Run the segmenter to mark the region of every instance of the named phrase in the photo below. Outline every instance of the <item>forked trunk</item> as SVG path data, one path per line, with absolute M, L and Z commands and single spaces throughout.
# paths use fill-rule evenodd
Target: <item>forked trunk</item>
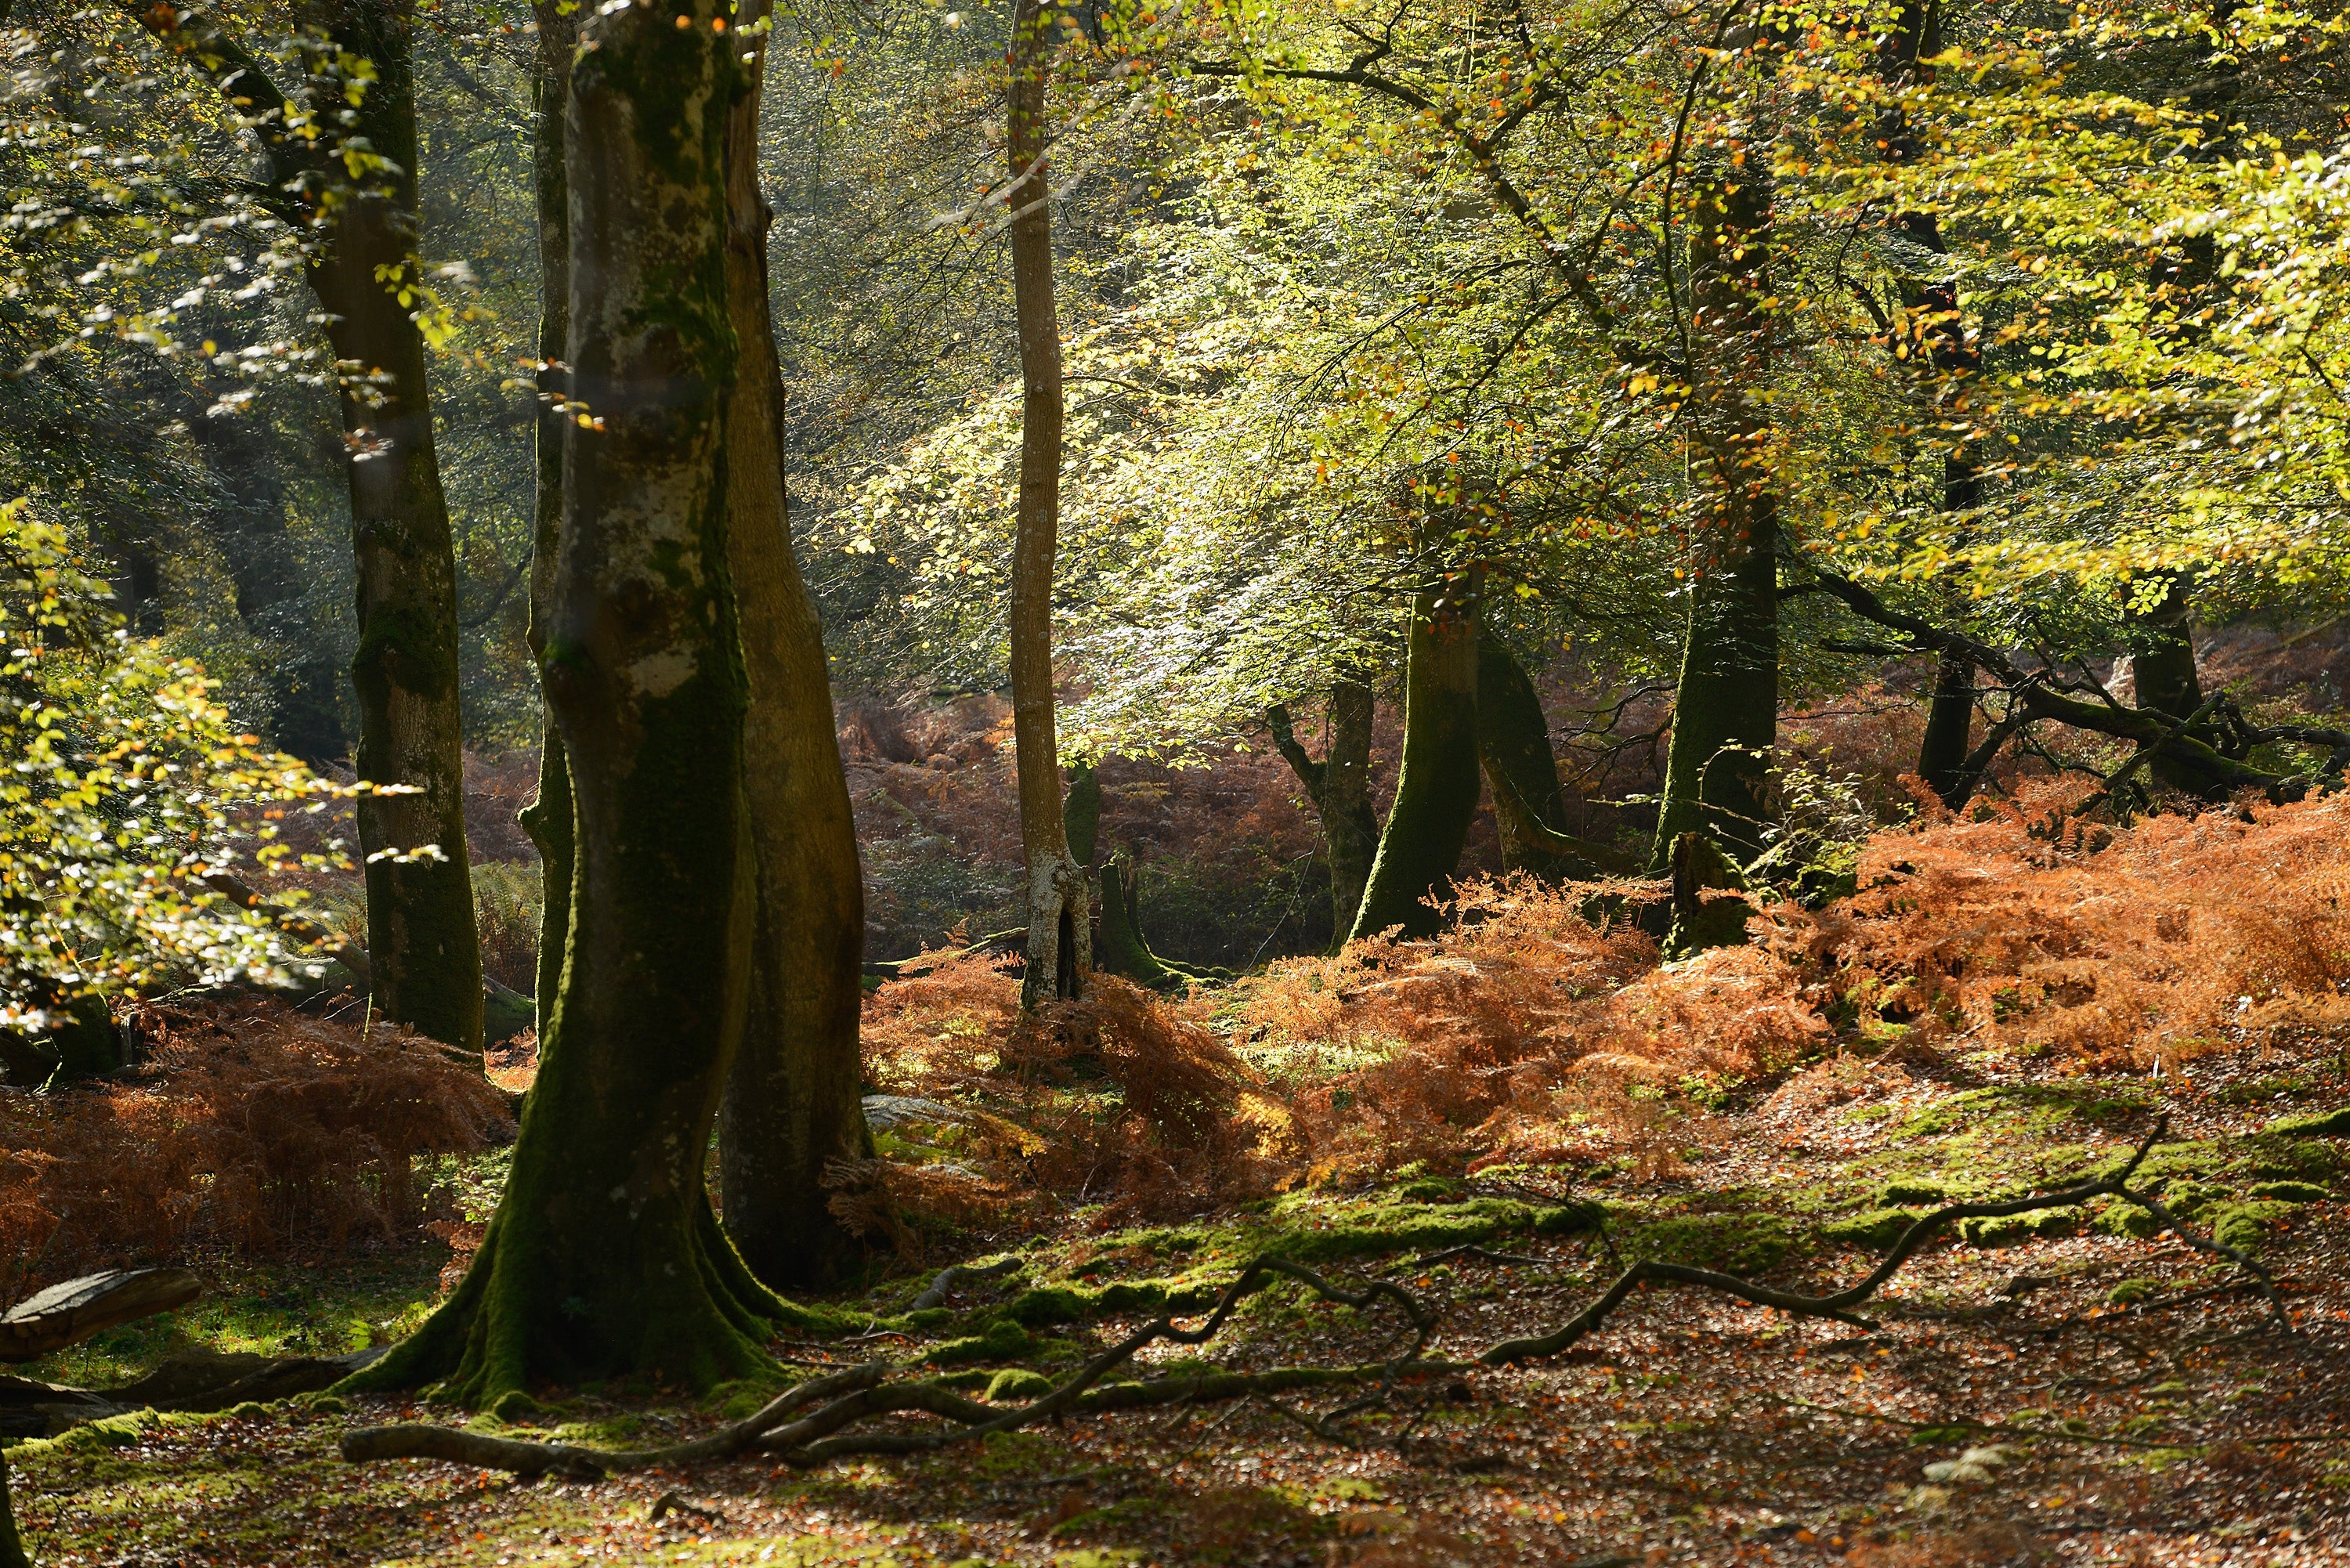
M 355 1381 L 377 1388 L 442 1380 L 452 1397 L 494 1408 L 529 1384 L 650 1373 L 701 1388 L 768 1366 L 758 1344 L 781 1303 L 754 1281 L 713 1220 L 703 1162 L 745 1010 L 755 874 L 742 774 L 745 684 L 727 561 L 726 400 L 736 371 L 725 268 L 727 109 L 740 79 L 720 0 L 696 0 L 681 14 L 623 5 L 584 14 L 567 120 L 572 388 L 596 422 L 566 431 L 563 521 L 542 670 L 573 781 L 577 861 L 567 961 L 502 1201 L 464 1282 L 416 1334 Z
M 347 473 L 353 526 L 359 643 L 352 665 L 361 725 L 354 763 L 361 781 L 411 786 L 415 794 L 359 795 L 355 814 L 366 869 L 375 1006 L 384 1016 L 437 1039 L 478 1051 L 483 1042 L 483 980 L 464 830 L 454 560 L 447 506 L 437 466 L 422 334 L 394 291 L 415 278 L 417 130 L 411 67 L 413 15 L 407 0 L 330 0 L 304 13 L 341 47 L 373 62 L 378 73 L 357 109 L 357 132 L 396 168 L 377 185 L 350 192 L 326 221 L 331 228 L 311 260 L 307 276 L 328 317 L 326 330 L 342 370 L 339 401 L 349 456 Z
M 1768 774 L 1774 745 L 1779 684 L 1776 566 L 1777 493 L 1770 468 L 1768 409 L 1762 399 L 1772 362 L 1766 253 L 1772 221 L 1771 184 L 1765 160 L 1750 154 L 1741 166 L 1724 166 L 1701 189 L 1694 207 L 1690 263 L 1692 313 L 1701 354 L 1696 430 L 1706 466 L 1710 511 L 1690 565 L 1688 620 L 1652 866 L 1666 867 L 1680 834 L 1696 830 L 1713 837 L 1742 866 L 1758 857 L 1769 814 Z
M 1027 908 L 1026 964 L 1021 991 L 1024 1007 L 1083 995 L 1092 966 L 1086 872 L 1067 846 L 1055 732 L 1052 618 L 1064 407 L 1049 212 L 1050 188 L 1045 134 L 1047 17 L 1038 0 L 1016 0 L 1008 62 L 1008 143 L 1012 175 L 1010 234 L 1023 385 L 1023 439 L 1009 614 L 1009 655 Z
M 1430 900 L 1448 892 L 1478 805 L 1481 790 L 1478 741 L 1478 638 L 1482 573 L 1471 571 L 1417 595 L 1413 603 L 1406 683 L 1405 732 L 1396 796 L 1382 834 L 1350 936 L 1360 940 L 1399 926 L 1408 938 L 1434 935 L 1442 919 Z
M 1545 717 L 1533 681 L 1508 646 L 1488 629 L 1480 632 L 1477 701 L 1479 752 L 1497 801 L 1496 817 L 1504 869 L 1526 871 L 1546 882 L 1590 878 L 1597 869 L 1579 857 L 1563 854 L 1527 829 L 1540 827 L 1564 833 L 1565 800 Z M 1516 810 L 1502 808 L 1504 791 L 1513 796 Z M 1522 810 L 1535 819 L 1529 825 L 1517 813 Z
M 1317 763 L 1298 744 L 1287 707 L 1279 704 L 1268 713 L 1276 745 L 1306 788 L 1321 821 L 1331 876 L 1333 949 L 1343 945 L 1352 932 L 1378 844 L 1379 827 L 1369 794 L 1369 763 L 1375 713 L 1374 691 L 1367 682 L 1341 677 L 1333 680 L 1329 701 L 1326 757 Z
M 785 504 L 782 389 L 770 309 L 767 244 L 773 217 L 758 182 L 759 77 L 767 34 L 746 30 L 752 82 L 734 100 L 729 132 L 727 291 L 741 360 L 727 420 L 728 558 L 737 599 L 750 702 L 744 726 L 744 767 L 757 888 L 745 1033 L 721 1105 L 720 1151 L 725 1228 L 754 1274 L 778 1289 L 834 1284 L 862 1253 L 830 1210 L 823 1175 L 832 1161 L 870 1156 L 873 1145 L 863 1117 L 858 1043 L 864 921 L 860 869 L 817 610 L 795 564 Z M 757 22 L 761 5 L 738 13 L 746 29 Z

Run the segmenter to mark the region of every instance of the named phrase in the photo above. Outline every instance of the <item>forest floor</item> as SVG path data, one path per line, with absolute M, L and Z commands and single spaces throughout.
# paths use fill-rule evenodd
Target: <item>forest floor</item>
M 2172 1129 L 2147 1168 L 2172 1201 L 2259 1252 L 2282 1284 L 2293 1331 L 2279 1331 L 2241 1272 L 2170 1238 L 2132 1237 L 2118 1210 L 1992 1228 L 1924 1251 L 1874 1305 L 1875 1333 L 1689 1291 L 1648 1291 L 1565 1357 L 1419 1379 L 1326 1440 L 1299 1421 L 1348 1397 L 1317 1392 L 1082 1418 L 923 1458 L 845 1461 L 811 1473 L 751 1461 L 589 1483 L 513 1479 L 423 1460 L 348 1466 L 335 1444 L 354 1424 L 465 1417 L 434 1407 L 320 1396 L 212 1416 L 123 1419 L 10 1450 L 17 1511 L 40 1564 L 1032 1563 L 1439 1564 L 1454 1563 L 2249 1563 L 2350 1561 L 2350 1150 L 2324 1112 L 2350 1103 L 2338 1061 L 2271 1046 L 2204 1056 L 2162 1078 L 1991 1055 L 1838 1055 L 1713 1114 L 1704 1146 L 1652 1175 L 1518 1164 L 1458 1180 L 1404 1175 L 1367 1191 L 1290 1193 L 1210 1220 L 1105 1233 L 1078 1210 L 1017 1240 L 1019 1272 L 951 1294 L 945 1313 L 905 1315 L 930 1272 L 906 1270 L 836 1305 L 844 1334 L 777 1342 L 785 1378 L 877 1354 L 949 1364 L 976 1393 L 1006 1366 L 1058 1370 L 1148 1315 L 1113 1303 L 1227 1279 L 1248 1255 L 1276 1247 L 1344 1277 L 1387 1277 L 1443 1309 L 1430 1356 L 1468 1362 L 1487 1344 L 1562 1324 L 1616 1272 L 1611 1253 L 1668 1255 L 1810 1286 L 1859 1278 L 1892 1210 L 2054 1180 L 2132 1146 L 2165 1110 Z M 207 1303 L 25 1370 L 56 1381 L 103 1381 L 184 1346 L 338 1351 L 380 1336 L 430 1297 L 446 1249 L 420 1241 L 333 1268 L 215 1270 Z M 1201 1355 L 1232 1368 L 1357 1364 L 1389 1354 L 1399 1325 L 1277 1287 L 1253 1299 Z M 736 1386 L 699 1400 L 644 1386 L 553 1393 L 541 1428 L 586 1443 L 681 1438 L 745 1412 L 766 1390 Z M 1544 1235 L 1566 1199 L 1604 1203 L 1604 1231 Z M 652 1504 L 672 1490 L 691 1506 L 652 1522 Z M 1424 1261 L 1467 1241 L 1490 1254 Z

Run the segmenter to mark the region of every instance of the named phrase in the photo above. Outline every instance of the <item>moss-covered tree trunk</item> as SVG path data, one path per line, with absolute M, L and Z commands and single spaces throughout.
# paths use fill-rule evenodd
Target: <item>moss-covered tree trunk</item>
M 569 302 L 569 232 L 563 128 L 577 30 L 577 7 L 563 0 L 536 0 L 538 51 L 535 80 L 534 181 L 541 276 L 536 493 L 528 637 L 535 659 L 545 662 L 564 511 L 563 453 L 572 418 L 567 410 Z M 569 778 L 555 714 L 542 698 L 542 752 L 536 795 L 519 818 L 540 855 L 542 901 L 535 994 L 537 1038 L 548 1038 L 569 936 L 575 833 Z
M 744 737 L 745 779 L 758 877 L 747 1018 L 720 1113 L 721 1177 L 726 1229 L 754 1273 L 777 1289 L 836 1283 L 862 1254 L 830 1210 L 823 1179 L 828 1163 L 873 1151 L 862 1112 L 859 1028 L 864 909 L 853 815 L 838 747 L 822 631 L 814 600 L 796 567 L 785 504 L 782 388 L 771 317 L 767 244 L 773 215 L 759 185 L 757 130 L 765 31 L 744 34 L 753 81 L 734 103 L 729 138 L 728 297 L 741 358 L 727 424 L 729 560 L 737 598 L 750 698 Z M 764 5 L 741 10 L 740 24 L 754 28 Z
M 1778 496 L 1770 467 L 1771 422 L 1765 399 L 1772 358 L 1767 253 L 1772 223 L 1771 179 L 1764 150 L 1756 148 L 1734 166 L 1726 160 L 1699 187 L 1691 213 L 1689 266 L 1698 383 L 1693 415 L 1705 472 L 1707 513 L 1690 559 L 1688 620 L 1652 866 L 1664 868 L 1681 833 L 1709 834 L 1742 864 L 1758 856 L 1768 813 L 1768 772 L 1775 742 L 1779 684 L 1776 563 Z
M 1023 389 L 1023 438 L 1009 613 L 1009 656 L 1027 906 L 1023 1006 L 1082 995 L 1091 967 L 1087 874 L 1067 846 L 1055 729 L 1052 619 L 1064 416 L 1062 373 L 1049 212 L 1050 173 L 1045 133 L 1049 16 L 1037 0 L 1016 0 L 1007 64 L 1010 231 Z
M 395 168 L 370 177 L 334 207 L 307 269 L 342 375 L 339 400 L 348 446 L 359 640 L 352 669 L 361 722 L 354 761 L 360 780 L 412 787 L 414 794 L 361 795 L 356 804 L 359 837 L 365 855 L 373 994 L 381 1014 L 438 1039 L 478 1050 L 483 1043 L 483 979 L 464 833 L 454 554 L 433 439 L 425 342 L 398 289 L 416 286 L 418 149 L 412 67 L 413 9 L 409 0 L 319 0 L 296 13 L 345 48 L 373 62 L 377 73 L 357 109 L 354 130 Z
M 1285 705 L 1277 705 L 1267 714 L 1276 745 L 1307 790 L 1320 819 L 1330 867 L 1334 948 L 1344 944 L 1353 929 L 1378 847 L 1379 828 L 1369 794 L 1369 766 L 1376 700 L 1369 682 L 1340 676 L 1333 680 L 1329 699 L 1325 758 L 1315 762 L 1295 739 L 1294 723 Z
M 1563 834 L 1566 807 L 1545 718 L 1537 691 L 1527 673 L 1507 644 L 1486 628 L 1480 633 L 1477 707 L 1480 757 L 1497 801 L 1496 817 L 1504 869 L 1523 869 L 1547 882 L 1590 878 L 1597 869 L 1581 857 L 1561 853 L 1555 846 L 1528 831 L 1538 827 Z M 1505 791 L 1516 809 L 1502 809 Z
M 1405 730 L 1396 796 L 1382 833 L 1350 936 L 1363 939 L 1397 926 L 1411 938 L 1433 935 L 1442 919 L 1430 901 L 1449 890 L 1482 794 L 1478 739 L 1478 643 L 1482 574 L 1472 570 L 1417 595 L 1412 607 L 1406 683 Z
M 703 1179 L 705 1155 L 744 1015 L 754 877 L 742 767 L 746 688 L 727 563 L 726 403 L 736 369 L 725 269 L 727 109 L 741 78 L 720 0 L 697 0 L 681 11 L 624 6 L 583 14 L 567 117 L 572 389 L 597 421 L 566 432 L 564 514 L 542 671 L 571 774 L 577 837 L 569 953 L 504 1196 L 465 1281 L 416 1334 L 360 1376 L 361 1386 L 401 1386 L 441 1378 L 456 1399 L 494 1406 L 538 1378 L 567 1381 L 646 1371 L 699 1387 L 766 1366 L 758 1341 L 777 1302 L 754 1281 L 715 1223 Z
M 0 1568 L 29 1568 L 29 1563 L 15 1522 L 9 1499 L 5 1451 L 0 1451 Z

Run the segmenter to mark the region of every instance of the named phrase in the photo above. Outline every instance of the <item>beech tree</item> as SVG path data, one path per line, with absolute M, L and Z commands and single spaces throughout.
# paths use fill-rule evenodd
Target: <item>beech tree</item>
M 863 890 L 851 806 L 836 731 L 828 665 L 816 605 L 798 569 L 785 506 L 784 406 L 771 308 L 767 244 L 774 215 L 761 190 L 757 130 L 768 33 L 757 26 L 768 8 L 757 4 L 736 13 L 745 41 L 747 85 L 733 101 L 728 130 L 726 299 L 741 357 L 725 426 L 729 567 L 737 597 L 748 699 L 743 757 L 757 884 L 745 1033 L 721 1106 L 721 1178 L 727 1231 L 757 1276 L 779 1289 L 833 1283 L 862 1253 L 829 1210 L 825 1168 L 836 1159 L 870 1156 L 872 1144 L 863 1118 L 858 1029 L 862 1003 Z
M 743 777 L 746 687 L 726 545 L 731 509 L 725 447 L 738 354 L 728 296 L 727 128 L 742 79 L 726 11 L 712 0 L 677 11 L 622 5 L 583 16 L 566 116 L 571 398 L 580 407 L 565 432 L 562 521 L 545 637 L 544 679 L 572 783 L 577 858 L 567 960 L 505 1191 L 466 1278 L 421 1329 L 359 1378 L 360 1386 L 392 1387 L 438 1380 L 458 1399 L 490 1406 L 539 1377 L 570 1380 L 641 1369 L 701 1386 L 765 1365 L 758 1341 L 782 1303 L 754 1280 L 718 1226 L 703 1180 L 705 1153 L 743 1029 L 757 902 L 755 837 Z
M 1430 899 L 1442 896 L 1458 867 L 1481 793 L 1478 736 L 1480 618 L 1482 613 L 1482 572 L 1474 570 L 1447 576 L 1416 596 L 1411 606 L 1405 701 L 1405 732 L 1395 799 L 1383 830 L 1350 935 L 1361 939 L 1398 927 L 1408 936 L 1426 936 L 1440 929 L 1441 916 Z
M 1053 600 L 1059 509 L 1064 410 L 1060 336 L 1055 303 L 1050 213 L 1052 188 L 1046 134 L 1048 16 L 1038 0 L 1016 0 L 1007 65 L 1007 146 L 1012 179 L 1003 195 L 1009 210 L 1022 384 L 1019 487 L 1009 612 L 1010 673 L 1028 917 L 1023 1006 L 1082 995 L 1092 967 L 1087 873 L 1068 846 L 1057 751 L 1053 635 Z
M 415 319 L 425 288 L 416 251 L 417 151 L 411 0 L 310 0 L 299 13 L 322 45 L 295 93 L 277 86 L 265 65 L 206 9 L 127 7 L 251 119 L 268 161 L 274 200 L 294 219 L 317 226 L 305 268 L 336 356 L 357 576 L 359 644 L 352 669 L 361 719 L 355 763 L 360 779 L 401 790 L 359 796 L 356 815 L 366 866 L 372 993 L 381 1013 L 438 1039 L 477 1051 L 483 1044 L 483 980 L 463 821 L 455 566 L 433 432 L 424 335 Z M 303 135 L 296 123 L 304 114 L 326 119 L 367 152 L 345 157 L 338 140 Z

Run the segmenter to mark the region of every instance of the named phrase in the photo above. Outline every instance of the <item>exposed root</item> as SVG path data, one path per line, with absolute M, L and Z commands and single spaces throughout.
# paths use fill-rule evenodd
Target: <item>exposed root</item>
M 1020 1268 L 1020 1259 L 1013 1256 L 984 1266 L 951 1265 L 941 1270 L 931 1284 L 911 1303 L 911 1310 L 924 1310 L 943 1305 L 949 1293 L 962 1283 L 996 1279 Z
M 1377 1278 L 1352 1291 L 1285 1258 L 1266 1255 L 1248 1263 L 1194 1328 L 1164 1314 L 1107 1348 L 1030 1404 L 1002 1407 L 971 1399 L 935 1379 L 890 1380 L 891 1363 L 873 1361 L 803 1382 L 750 1417 L 702 1439 L 655 1449 L 614 1452 L 480 1436 L 444 1427 L 411 1424 L 354 1430 L 341 1443 L 346 1459 L 428 1457 L 531 1475 L 556 1471 L 584 1476 L 723 1459 L 754 1452 L 809 1467 L 846 1456 L 924 1453 L 1064 1416 L 1198 1401 L 1255 1397 L 1326 1439 L 1357 1447 L 1340 1423 L 1387 1403 L 1399 1378 L 1467 1370 L 1463 1366 L 1421 1359 L 1440 1321 L 1436 1310 L 1394 1282 Z M 1734 1275 L 1645 1259 L 1627 1266 L 1605 1293 L 1553 1334 L 1497 1343 L 1477 1356 L 1478 1365 L 1499 1366 L 1560 1353 L 1596 1330 L 1643 1282 L 1696 1286 L 1796 1315 L 1829 1318 L 1874 1332 L 1877 1324 L 1856 1314 L 1928 1241 L 1960 1220 L 2006 1217 L 2117 1196 L 2138 1205 L 2193 1247 L 2228 1258 L 2252 1275 L 2286 1326 L 2281 1300 L 2266 1271 L 2241 1251 L 2191 1234 L 2168 1208 L 2126 1186 L 2168 1128 L 2166 1116 L 2114 1173 L 2048 1193 L 2008 1201 L 1950 1204 L 1916 1220 L 1870 1275 L 1841 1292 L 1815 1296 L 1774 1289 Z M 1240 1303 L 1280 1278 L 1296 1280 L 1325 1300 L 1363 1311 L 1386 1302 L 1399 1313 L 1409 1331 L 1408 1341 L 1385 1361 L 1350 1366 L 1299 1367 L 1109 1383 L 1109 1377 L 1153 1343 L 1200 1345 L 1215 1337 Z M 1288 1407 L 1269 1397 L 1295 1389 L 1373 1384 L 1372 1388 L 1318 1417 Z M 876 1430 L 868 1423 L 901 1411 L 940 1417 L 941 1424 L 910 1429 Z M 1522 1263 L 1530 1261 L 1465 1247 L 1437 1255 Z M 931 1289 L 941 1297 L 955 1271 L 948 1270 Z

